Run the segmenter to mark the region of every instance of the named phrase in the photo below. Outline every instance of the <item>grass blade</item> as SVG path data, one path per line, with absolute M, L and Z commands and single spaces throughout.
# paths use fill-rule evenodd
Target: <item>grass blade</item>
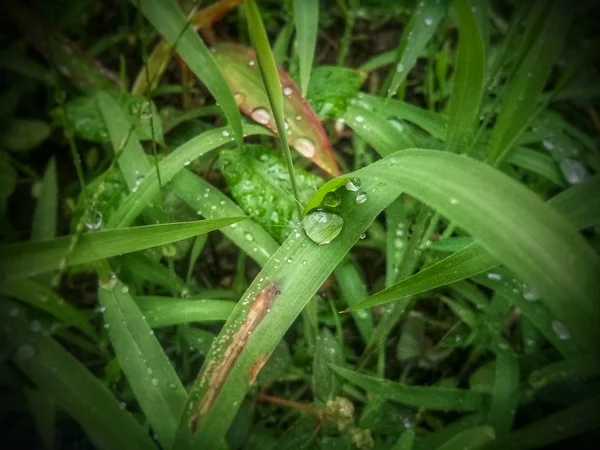
M 262 77 L 269 101 L 277 127 L 278 133 L 286 160 L 288 170 L 290 174 L 290 179 L 292 187 L 292 191 L 296 201 L 299 214 L 301 215 L 302 211 L 302 206 L 294 172 L 294 168 L 289 147 L 287 140 L 283 99 L 282 86 L 263 22 L 262 21 L 258 7 L 255 0 L 247 0 L 245 4 L 250 37 L 256 52 Z
M 447 148 L 449 152 L 460 153 L 467 152 L 473 142 L 475 126 L 478 122 L 480 105 L 484 87 L 486 62 L 485 57 L 485 46 L 477 21 L 467 0 L 456 0 L 454 3 L 459 23 L 459 38 L 457 62 L 449 108 Z
M 99 449 L 110 450 L 118 448 L 137 449 L 156 449 L 154 443 L 131 414 L 121 409 L 119 402 L 105 386 L 83 365 L 45 333 L 31 331 L 29 323 L 23 318 L 24 313 L 19 307 L 15 318 L 11 312 L 15 307 L 12 302 L 2 301 L 2 311 L 0 321 L 12 330 L 9 343 L 15 349 L 13 359 L 16 366 L 45 394 L 80 424 L 94 445 Z
M 235 307 L 235 303 L 223 300 L 193 299 L 185 299 L 169 297 L 137 297 L 136 301 L 140 310 L 145 317 L 150 327 L 155 328 L 184 323 L 214 321 L 225 321 L 229 316 Z
M 53 157 L 48 165 L 43 178 L 40 184 L 39 196 L 37 202 L 32 226 L 31 239 L 33 241 L 45 240 L 52 239 L 56 236 L 58 192 L 57 181 L 56 164 Z
M 172 46 L 176 44 L 176 50 L 189 67 L 206 86 L 222 109 L 229 122 L 239 146 L 243 144 L 243 134 L 240 114 L 236 102 L 230 89 L 210 52 L 198 34 L 190 27 L 177 3 L 169 1 L 157 0 L 132 0 L 150 22 Z
M 565 186 L 564 178 L 553 158 L 540 152 L 524 147 L 516 147 L 509 155 L 507 158 L 507 162 L 535 173 L 551 181 L 558 186 L 563 187 Z
M 440 450 L 471 450 L 483 448 L 487 448 L 486 446 L 495 439 L 495 434 L 494 429 L 488 426 L 482 426 L 480 427 L 476 427 L 462 431 L 437 448 Z
M 509 433 L 513 422 L 515 412 L 518 405 L 519 397 L 519 366 L 516 353 L 504 342 L 500 342 L 495 350 L 496 358 L 496 366 L 492 396 L 488 418 L 488 422 L 495 432 L 497 437 L 503 437 Z
M 418 57 L 423 53 L 427 44 L 433 36 L 441 20 L 444 16 L 450 0 L 443 0 L 439 1 L 431 0 L 426 0 L 419 3 L 415 8 L 410 20 L 404 29 L 400 43 L 396 52 L 396 60 L 392 70 L 388 75 L 388 79 L 392 78 L 387 92 L 388 97 L 394 96 L 410 70 L 412 69 L 416 62 Z
M 0 253 L 4 256 L 0 261 L 0 273 L 4 274 L 3 280 L 11 280 L 35 275 L 52 271 L 60 267 L 62 260 L 68 266 L 83 264 L 127 253 L 163 245 L 212 231 L 245 220 L 244 216 L 219 219 L 136 227 L 113 230 L 104 230 L 92 233 L 83 234 L 67 259 L 63 259 L 69 250 L 73 236 L 67 236 L 48 241 L 19 243 L 0 246 Z
M 600 196 L 597 195 L 600 190 L 600 175 L 596 175 L 579 184 L 574 185 L 550 199 L 548 203 L 567 218 L 578 229 L 583 229 L 600 223 Z
M 344 303 L 350 307 L 357 303 L 367 296 L 367 289 L 358 269 L 353 261 L 349 259 L 339 264 L 334 273 L 337 284 L 340 291 L 340 297 Z M 373 320 L 370 312 L 365 311 L 367 314 L 355 312 L 352 315 L 358 329 L 365 340 L 369 340 L 373 331 Z
M 410 277 L 371 296 L 367 299 L 351 307 L 346 311 L 355 311 L 362 308 L 371 307 L 394 301 L 400 298 L 414 295 L 464 279 L 488 270 L 499 265 L 498 261 L 492 257 L 477 243 L 472 243 L 463 249 Z
M 101 284 L 98 290 L 98 300 L 105 308 L 104 317 L 115 353 L 121 367 L 147 420 L 156 433 L 161 444 L 167 448 L 171 445 L 178 421 L 186 401 L 187 394 L 170 362 L 139 309 L 129 294 L 126 286 L 117 279 L 112 279 Z
M 382 396 L 387 399 L 409 405 L 435 410 L 472 411 L 480 409 L 487 395 L 481 392 L 462 389 L 422 386 L 412 386 L 366 375 L 339 366 L 331 365 L 332 369 L 341 376 L 350 382 L 357 385 L 374 394 Z
M 310 74 L 312 67 L 318 32 L 319 4 L 318 0 L 294 0 L 293 4 L 294 10 L 294 17 L 296 32 L 296 48 L 299 58 L 299 73 L 302 96 L 306 96 L 310 78 Z

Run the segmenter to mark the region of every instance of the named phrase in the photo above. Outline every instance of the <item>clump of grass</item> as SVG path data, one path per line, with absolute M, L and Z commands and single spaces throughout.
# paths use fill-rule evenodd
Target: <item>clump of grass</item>
M 209 3 L 140 0 L 122 4 L 114 15 L 92 7 L 82 22 L 75 4 L 8 4 L 2 57 L 3 103 L 0 133 L 1 202 L 3 214 L 0 272 L 3 394 L 15 408 L 3 411 L 7 440 L 31 447 L 70 448 L 84 440 L 96 448 L 271 448 L 448 449 L 557 447 L 597 440 L 600 335 L 598 227 L 600 223 L 597 94 L 597 70 L 589 56 L 597 39 L 592 18 L 596 7 L 556 1 L 516 3 L 427 0 L 419 3 L 289 1 L 281 4 L 219 0 Z

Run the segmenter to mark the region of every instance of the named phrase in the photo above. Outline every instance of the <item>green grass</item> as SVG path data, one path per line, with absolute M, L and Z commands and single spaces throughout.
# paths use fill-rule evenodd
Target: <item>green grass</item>
M 0 204 L 3 215 L 0 239 L 0 382 L 5 439 L 27 448 L 172 449 L 472 449 L 585 447 L 600 440 L 596 423 L 600 377 L 600 247 L 598 71 L 590 55 L 599 38 L 593 18 L 598 6 L 551 0 L 537 2 L 477 1 L 249 1 L 175 2 L 168 0 L 118 1 L 109 14 L 97 1 L 67 2 L 7 3 L 0 69 Z

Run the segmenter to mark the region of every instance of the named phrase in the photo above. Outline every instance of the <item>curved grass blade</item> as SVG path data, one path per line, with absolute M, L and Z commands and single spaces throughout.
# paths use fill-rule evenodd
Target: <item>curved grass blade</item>
M 356 266 L 352 260 L 348 259 L 338 265 L 334 273 L 335 277 L 340 293 L 340 297 L 344 303 L 350 307 L 352 306 L 367 296 L 367 291 L 366 286 Z M 356 312 L 352 314 L 355 323 L 363 339 L 369 340 L 373 331 L 373 320 L 370 312 L 366 311 L 363 313 Z
M 98 289 L 98 300 L 105 307 L 104 316 L 115 354 L 133 392 L 147 420 L 156 433 L 161 444 L 167 448 L 171 445 L 180 415 L 187 399 L 187 394 L 170 362 L 139 309 L 129 294 L 126 286 L 117 279 L 112 279 L 101 283 Z
M 218 321 L 225 321 L 229 317 L 235 306 L 235 302 L 220 300 L 196 299 L 185 299 L 169 297 L 138 297 L 135 299 L 140 310 L 144 316 L 150 327 L 155 328 L 184 323 L 195 322 Z
M 468 151 L 474 139 L 474 130 L 479 118 L 479 110 L 484 88 L 486 63 L 485 56 L 485 45 L 474 14 L 467 0 L 456 0 L 454 4 L 459 23 L 459 37 L 457 61 L 449 109 L 447 148 L 449 152 L 463 153 Z
M 410 70 L 412 69 L 416 62 L 418 57 L 423 53 L 427 44 L 433 36 L 441 20 L 444 16 L 450 0 L 426 0 L 418 3 L 410 19 L 403 31 L 402 37 L 398 46 L 396 53 L 396 60 L 394 65 L 388 76 L 391 80 L 387 93 L 388 97 L 394 96 Z
M 287 125 L 286 134 L 291 145 L 294 149 L 331 175 L 336 176 L 340 173 L 331 144 L 318 118 L 291 78 L 282 68 L 278 66 L 278 72 L 284 94 L 284 113 Z M 215 46 L 214 56 L 229 84 L 234 91 L 239 107 L 244 114 L 265 126 L 275 133 L 279 133 L 269 104 L 269 99 L 259 72 L 256 67 L 256 53 L 252 49 L 238 44 L 222 43 Z
M 79 310 L 66 301 L 52 289 L 40 283 L 30 279 L 21 279 L 16 281 L 7 281 L 0 283 L 0 294 L 16 299 L 33 307 L 47 312 L 66 324 L 78 328 L 85 334 L 90 337 L 95 339 L 97 335 L 87 316 Z
M 586 180 L 582 183 L 574 185 L 550 199 L 548 203 L 567 218 L 578 229 L 583 229 L 600 223 L 600 197 L 597 192 L 600 192 L 600 174 Z
M 574 8 L 564 2 L 552 2 L 550 9 L 539 33 L 522 61 L 508 87 L 508 91 L 492 132 L 487 160 L 495 165 L 499 164 L 506 158 L 514 144 L 535 113 L 541 93 L 559 54 L 573 15 Z
M 53 157 L 45 170 L 44 176 L 40 184 L 39 196 L 37 202 L 32 225 L 31 240 L 34 241 L 53 239 L 56 235 L 58 192 L 56 166 L 55 160 Z
M 94 445 L 99 449 L 110 450 L 118 448 L 137 449 L 155 449 L 156 447 L 146 432 L 131 414 L 121 409 L 119 402 L 108 389 L 82 364 L 67 351 L 44 333 L 31 331 L 29 323 L 24 319 L 22 310 L 16 309 L 17 317 L 10 315 L 15 307 L 12 302 L 2 301 L 2 312 L 0 316 L 0 322 L 11 329 L 10 342 L 14 349 L 13 360 L 17 367 L 45 394 L 80 424 Z
M 149 282 L 155 285 L 164 287 L 167 289 L 182 293 L 184 293 L 187 287 L 184 281 L 167 267 L 160 262 L 149 257 L 140 252 L 121 255 L 119 259 L 121 266 L 138 278 Z M 205 234 L 197 236 L 200 238 L 208 236 Z
M 296 48 L 299 58 L 299 76 L 302 95 L 306 96 L 308 88 L 316 44 L 318 31 L 319 5 L 318 0 L 294 0 L 293 4 L 294 10 L 294 17 L 296 32 Z
M 367 299 L 350 307 L 345 311 L 353 311 L 386 303 L 405 297 L 410 296 L 452 283 L 491 269 L 500 263 L 490 255 L 476 241 L 464 248 L 433 265 L 402 281 L 371 296 Z
M 426 386 L 413 386 L 395 382 L 359 373 L 333 364 L 332 369 L 341 376 L 353 384 L 357 385 L 374 394 L 382 396 L 387 399 L 405 404 L 433 410 L 472 411 L 477 410 L 482 407 L 487 395 L 481 392 L 462 389 Z
M 415 436 L 414 430 L 408 428 L 395 443 L 391 450 L 412 450 Z
M 176 50 L 189 67 L 206 86 L 222 109 L 229 122 L 239 145 L 243 145 L 243 134 L 240 114 L 233 95 L 212 55 L 198 34 L 190 27 L 177 3 L 168 1 L 150 0 L 132 0 L 135 6 L 139 8 L 149 21 L 163 36 L 172 45 L 176 45 Z
M 561 187 L 565 186 L 564 176 L 562 174 L 553 158 L 540 152 L 524 147 L 517 147 L 507 156 L 507 162 L 522 168 L 538 174 L 551 181 L 555 184 Z
M 81 235 L 76 245 L 66 261 L 62 259 L 69 249 L 73 236 L 67 236 L 48 241 L 19 243 L 0 246 L 0 253 L 4 256 L 0 261 L 0 272 L 5 280 L 10 280 L 27 277 L 55 270 L 60 267 L 62 261 L 69 266 L 83 264 L 127 253 L 163 245 L 212 231 L 245 220 L 244 216 L 219 219 L 145 226 L 111 230 L 105 230 Z
M 529 384 L 536 390 L 543 388 L 548 385 L 554 383 L 559 383 L 574 380 L 586 380 L 596 377 L 600 374 L 600 361 L 589 358 L 585 356 L 579 356 L 566 359 L 557 362 L 551 363 L 539 369 L 534 370 L 529 377 Z

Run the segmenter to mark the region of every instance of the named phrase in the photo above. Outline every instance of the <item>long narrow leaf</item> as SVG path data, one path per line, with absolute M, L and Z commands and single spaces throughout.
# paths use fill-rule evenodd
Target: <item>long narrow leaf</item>
M 225 321 L 229 317 L 235 306 L 234 302 L 219 300 L 196 299 L 198 300 L 166 297 L 139 297 L 135 299 L 139 308 L 145 317 L 150 327 L 155 328 L 184 323 L 195 322 L 218 321 Z
M 301 91 L 303 96 L 306 96 L 311 72 L 318 32 L 319 4 L 318 0 L 294 0 L 293 4 L 294 8 L 294 16 L 296 31 L 296 42 L 297 52 L 299 56 L 299 71 Z

